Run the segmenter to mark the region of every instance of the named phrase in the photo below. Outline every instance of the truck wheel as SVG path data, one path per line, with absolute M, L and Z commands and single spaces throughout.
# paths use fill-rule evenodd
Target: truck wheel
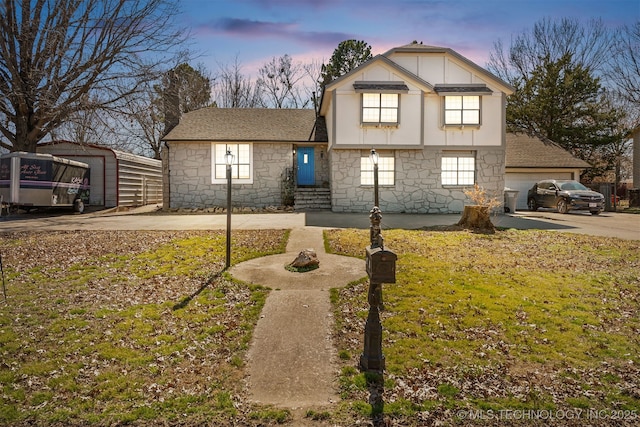
M 84 203 L 82 199 L 76 199 L 74 202 L 74 212 L 82 214 L 84 212 L 85 208 L 85 207 Z

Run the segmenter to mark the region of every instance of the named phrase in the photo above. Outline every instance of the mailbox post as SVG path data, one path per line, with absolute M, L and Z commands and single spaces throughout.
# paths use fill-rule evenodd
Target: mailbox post
M 366 269 L 370 282 L 368 294 L 369 311 L 365 326 L 364 350 L 360 358 L 360 368 L 364 371 L 382 372 L 385 368 L 385 359 L 382 350 L 382 327 L 379 314 L 382 303 L 382 283 L 395 283 L 395 265 L 397 258 L 396 254 L 384 249 L 383 239 L 380 232 L 381 213 L 379 208 L 375 206 L 370 213 L 371 224 L 370 229 L 370 238 L 371 244 L 366 249 Z

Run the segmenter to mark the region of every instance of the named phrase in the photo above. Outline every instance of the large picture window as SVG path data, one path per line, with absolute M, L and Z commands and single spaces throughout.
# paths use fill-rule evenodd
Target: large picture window
M 442 157 L 441 174 L 442 186 L 460 186 L 473 185 L 475 182 L 475 158 L 470 156 L 452 156 L 446 155 Z
M 234 162 L 231 169 L 233 182 L 242 183 L 253 183 L 252 164 L 252 144 L 226 144 L 214 143 L 212 146 L 212 183 L 226 183 L 226 168 L 225 155 L 228 148 L 234 156 Z
M 480 96 L 455 96 L 444 96 L 444 125 L 480 125 Z
M 363 124 L 398 124 L 399 94 L 395 93 L 362 93 L 362 120 Z
M 379 153 L 378 168 L 378 184 L 381 186 L 393 186 L 395 183 L 395 159 L 392 154 L 387 155 Z M 361 156 L 361 185 L 366 186 L 374 186 L 374 167 L 368 153 L 365 155 Z

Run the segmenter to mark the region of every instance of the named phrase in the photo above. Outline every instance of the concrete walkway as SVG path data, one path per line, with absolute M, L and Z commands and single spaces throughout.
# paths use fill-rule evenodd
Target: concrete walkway
M 292 229 L 285 254 L 264 257 L 241 263 L 231 268 L 230 274 L 240 280 L 269 287 L 273 290 L 267 298 L 248 353 L 248 382 L 250 399 L 257 403 L 293 409 L 324 406 L 337 401 L 337 355 L 331 336 L 333 320 L 329 295 L 329 289 L 342 286 L 366 276 L 364 260 L 325 253 L 321 227 L 303 227 Z M 320 261 L 319 269 L 303 273 L 290 272 L 284 268 L 302 249 L 315 249 Z

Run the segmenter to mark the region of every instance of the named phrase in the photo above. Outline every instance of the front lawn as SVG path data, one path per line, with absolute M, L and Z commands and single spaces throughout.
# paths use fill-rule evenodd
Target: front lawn
M 238 418 L 251 416 L 251 405 L 244 405 L 242 384 L 245 353 L 268 291 L 259 287 L 251 287 L 228 280 L 221 272 L 225 261 L 225 232 L 114 232 L 83 231 L 3 234 L 0 243 L 8 296 L 7 303 L 0 302 L 0 425 L 118 425 L 132 423 L 136 425 L 225 425 Z M 233 233 L 233 262 L 284 251 L 287 235 L 285 231 L 241 231 Z
M 384 231 L 386 246 L 398 254 L 397 284 L 384 284 L 383 343 L 387 369 L 382 385 L 357 370 L 367 312 L 366 280 L 332 292 L 336 323 L 335 340 L 341 362 L 339 381 L 342 401 L 333 406 L 307 411 L 305 423 L 312 426 L 351 426 L 357 423 L 398 426 L 535 423 L 513 417 L 547 416 L 538 425 L 549 424 L 561 415 L 572 416 L 556 425 L 636 425 L 640 410 L 640 242 L 549 232 L 507 230 L 489 236 L 461 231 Z M 294 415 L 288 410 L 257 406 L 247 402 L 244 384 L 246 350 L 268 290 L 232 281 L 223 273 L 225 244 L 224 231 L 144 232 L 139 231 L 87 232 L 3 233 L 0 244 L 7 286 L 7 303 L 0 301 L 0 425 L 227 425 L 248 426 L 289 424 Z M 234 231 L 232 263 L 285 250 L 287 231 Z M 369 230 L 327 230 L 327 242 L 334 252 L 363 257 Z
M 596 414 L 600 419 L 591 422 L 636 423 L 640 417 L 640 242 L 611 239 L 565 233 L 508 230 L 489 235 L 458 231 L 408 231 L 393 230 L 384 232 L 385 246 L 397 254 L 397 284 L 383 284 L 383 347 L 387 368 L 382 401 L 371 405 L 367 378 L 355 369 L 362 348 L 360 343 L 368 308 L 366 297 L 367 281 L 333 293 L 337 323 L 336 337 L 341 357 L 345 360 L 341 380 L 344 408 L 366 416 L 395 418 L 409 425 L 430 424 L 437 420 L 454 423 L 468 421 L 469 413 L 488 421 L 516 411 L 528 417 L 538 414 L 579 415 L 583 424 L 588 414 Z M 328 244 L 335 252 L 355 256 L 363 256 L 369 235 L 367 230 L 333 230 L 327 234 Z M 622 420 L 610 416 L 625 415 Z

